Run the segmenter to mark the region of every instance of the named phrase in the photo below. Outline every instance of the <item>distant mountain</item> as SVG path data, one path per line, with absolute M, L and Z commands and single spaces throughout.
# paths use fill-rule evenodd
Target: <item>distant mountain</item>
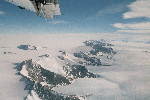
M 56 58 L 54 58 L 47 54 L 38 57 L 41 57 L 40 60 L 34 60 L 32 59 L 23 61 L 20 65 L 21 69 L 20 74 L 21 74 L 26 77 L 29 81 L 29 83 L 33 83 L 33 84 L 30 90 L 30 94 L 24 99 L 27 100 L 36 100 L 34 96 L 40 100 L 81 100 L 82 97 L 80 96 L 65 94 L 62 93 L 62 94 L 56 92 L 52 90 L 53 87 L 64 86 L 71 84 L 73 81 L 74 80 L 78 78 L 97 78 L 97 75 L 91 72 L 86 69 L 86 66 L 100 66 L 102 65 L 101 60 L 104 54 L 105 55 L 113 55 L 117 53 L 109 46 L 114 46 L 110 44 L 105 42 L 104 40 L 98 41 L 91 40 L 89 41 L 85 41 L 85 46 L 89 46 L 93 49 L 92 50 L 88 52 L 82 51 L 70 54 L 65 51 L 60 50 L 61 55 Z M 27 49 L 25 45 L 24 47 L 23 45 L 18 48 Z
M 21 45 L 17 47 L 17 48 L 25 50 L 37 50 L 37 46 L 32 46 L 28 44 L 29 45 Z
M 57 57 L 62 60 L 64 60 L 62 61 L 69 63 L 67 62 L 72 63 L 77 63 L 81 65 L 87 65 L 98 66 L 102 65 L 101 59 L 103 59 L 105 57 L 110 60 L 114 58 L 112 57 L 117 53 L 113 50 L 112 46 L 115 46 L 111 44 L 104 42 L 106 41 L 102 39 L 101 41 L 93 40 L 91 40 L 83 42 L 86 46 L 90 46 L 91 48 L 91 50 L 89 51 L 81 51 L 71 54 L 70 54 L 65 51 L 58 51 L 61 52 L 62 55 Z

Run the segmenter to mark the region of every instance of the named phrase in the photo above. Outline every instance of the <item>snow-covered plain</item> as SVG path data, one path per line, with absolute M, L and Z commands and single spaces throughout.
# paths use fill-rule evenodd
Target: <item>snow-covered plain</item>
M 16 66 L 20 63 L 25 60 L 32 59 L 39 60 L 39 63 L 41 63 L 45 66 L 40 59 L 42 55 L 49 54 L 51 57 L 56 58 L 60 54 L 59 50 L 64 50 L 70 53 L 83 49 L 83 42 L 87 40 L 96 40 L 105 39 L 110 43 L 114 45 L 113 48 L 117 53 L 114 57 L 115 61 L 112 60 L 108 62 L 111 66 L 85 66 L 91 72 L 101 76 L 100 78 L 92 78 L 78 79 L 74 80 L 72 84 L 65 86 L 60 86 L 52 89 L 61 93 L 68 94 L 84 96 L 86 100 L 145 100 L 150 100 L 150 80 L 149 82 L 150 76 L 150 43 L 149 45 L 150 39 L 150 35 L 123 34 L 64 34 L 34 35 L 28 34 L 24 35 L 22 34 L 18 35 L 10 34 L 0 34 L 0 100 L 23 100 L 28 94 L 28 90 L 24 90 L 25 86 L 24 79 L 19 75 L 17 75 L 18 71 Z M 23 45 L 28 45 L 35 46 L 39 49 L 35 50 L 25 50 L 17 48 L 18 46 Z M 33 96 L 28 96 L 33 100 L 37 100 L 36 94 L 32 91 Z M 60 68 L 59 72 L 63 75 L 63 72 Z M 55 61 L 55 59 L 51 60 L 49 61 L 51 62 Z

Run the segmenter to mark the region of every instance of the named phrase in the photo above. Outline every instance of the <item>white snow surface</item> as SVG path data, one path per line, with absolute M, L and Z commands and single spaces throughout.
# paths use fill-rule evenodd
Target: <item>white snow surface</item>
M 63 65 L 60 63 L 59 63 L 58 59 L 52 58 L 54 57 L 48 56 L 50 57 L 44 57 L 41 59 L 35 62 L 41 65 L 41 67 L 43 67 L 45 69 L 50 71 L 61 75 L 65 75 L 65 73 L 63 69 Z
M 45 68 L 49 68 L 47 65 L 48 61 L 53 61 L 55 61 L 58 55 L 60 55 L 59 50 L 63 50 L 72 53 L 72 51 L 80 46 L 82 46 L 84 41 L 92 39 L 97 40 L 103 39 L 108 40 L 108 42 L 115 45 L 113 48 L 118 53 L 114 57 L 115 61 L 111 61 L 111 66 L 98 66 L 100 67 L 92 66 L 85 66 L 89 71 L 99 75 L 102 77 L 96 79 L 92 78 L 79 79 L 75 80 L 72 84 L 63 87 L 61 86 L 53 89 L 57 89 L 55 90 L 61 89 L 57 92 L 63 92 L 64 95 L 66 93 L 71 94 L 84 95 L 87 100 L 146 100 L 150 100 L 150 80 L 149 82 L 150 76 L 150 44 L 146 44 L 147 41 L 150 41 L 150 35 L 140 34 L 134 35 L 136 34 L 79 34 L 54 34 L 44 35 L 18 34 L 0 34 L 0 100 L 23 100 L 28 94 L 28 90 L 24 90 L 25 84 L 20 75 L 16 75 L 18 72 L 16 68 L 17 64 L 25 60 L 32 59 L 39 60 L 41 55 L 48 54 L 55 58 L 51 60 L 49 58 L 45 58 L 38 62 L 42 64 L 46 64 Z M 47 47 L 36 50 L 24 50 L 16 48 L 22 44 L 26 44 L 35 45 L 41 47 Z M 38 100 L 36 93 L 35 94 L 33 90 L 29 100 Z M 57 73 L 63 74 L 63 71 L 61 69 L 57 69 Z M 3 52 L 14 52 L 9 54 Z M 21 72 L 25 74 L 27 72 Z M 58 65 L 53 64 L 58 67 Z M 42 63 L 45 61 L 46 63 Z M 87 95 L 92 94 L 94 95 Z
M 114 91 L 115 93 L 119 93 L 121 92 L 119 87 L 118 84 L 116 84 L 107 80 L 103 78 L 78 78 L 80 79 L 76 79 L 72 84 L 66 86 L 62 86 L 53 88 L 53 90 L 59 93 L 67 94 L 72 95 L 84 96 L 101 94 L 106 95 L 104 94 L 110 95 L 114 95 Z
M 43 100 L 41 99 L 40 99 L 36 93 L 37 92 L 35 92 L 32 90 L 30 95 L 28 95 L 26 100 Z
M 22 69 L 20 72 L 21 74 L 29 78 L 28 73 L 27 69 L 26 71 L 27 67 L 28 66 L 24 65 L 23 64 Z

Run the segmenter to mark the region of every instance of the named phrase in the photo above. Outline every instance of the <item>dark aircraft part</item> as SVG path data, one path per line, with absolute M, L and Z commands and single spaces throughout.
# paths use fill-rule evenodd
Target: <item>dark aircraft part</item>
M 45 0 L 31 0 L 29 1 L 33 1 L 37 3 L 38 2 L 43 4 L 44 5 L 45 4 Z
M 7 1 L 18 6 L 20 9 L 25 9 L 30 10 L 34 12 L 36 12 L 37 16 L 41 16 L 40 15 L 42 12 L 43 14 L 46 19 L 53 19 L 53 16 L 56 15 L 61 15 L 60 10 L 59 3 L 58 5 L 58 0 L 5 0 Z
M 43 4 L 44 5 L 48 3 L 52 3 L 55 4 L 53 5 L 58 4 L 58 0 L 29 0 L 32 1 L 39 2 Z
M 58 0 L 43 0 L 46 2 L 44 3 L 49 3 L 58 4 Z
M 38 0 L 35 0 L 36 6 L 39 12 L 40 9 L 39 6 L 40 4 Z
M 21 9 L 25 9 L 25 7 L 17 6 Z

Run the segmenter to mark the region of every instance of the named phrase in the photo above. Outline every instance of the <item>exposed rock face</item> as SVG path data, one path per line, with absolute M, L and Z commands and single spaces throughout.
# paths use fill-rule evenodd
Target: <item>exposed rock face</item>
M 106 43 L 106 41 L 102 39 L 101 41 L 97 41 L 93 40 L 86 41 L 84 42 L 86 46 L 88 46 L 92 47 L 92 50 L 88 51 L 84 52 L 86 51 L 82 51 L 71 54 L 69 54 L 65 51 L 60 51 L 62 55 L 63 56 L 58 56 L 58 58 L 66 62 L 68 61 L 76 63 L 83 65 L 87 65 L 98 66 L 102 65 L 101 59 L 103 59 L 102 56 L 104 55 L 108 56 L 105 58 L 109 59 L 113 59 L 112 58 L 116 53 L 111 46 L 113 46 L 112 44 Z M 78 58 L 77 59 L 73 58 L 74 57 Z M 72 55 L 73 57 L 71 57 Z
M 28 78 L 32 81 L 39 83 L 44 82 L 46 84 L 48 84 L 52 86 L 61 85 L 70 84 L 69 80 L 67 79 L 66 78 L 66 77 L 50 71 L 43 68 L 37 63 L 32 61 L 32 58 L 31 60 L 27 60 L 23 62 L 22 62 L 21 66 L 22 64 L 22 71 L 21 69 L 20 73 Z
M 37 50 L 37 46 L 32 46 L 28 44 L 29 45 L 21 45 L 17 47 L 17 48 L 25 50 Z
M 100 41 L 96 40 L 89 40 L 82 43 L 85 43 L 86 46 L 91 46 L 92 47 L 96 45 L 98 45 L 102 47 L 103 46 L 115 46 L 113 45 L 108 43 L 107 44 L 105 40 L 101 39 Z
M 69 65 L 67 66 L 64 67 L 65 72 L 66 70 L 67 78 L 73 80 L 71 79 L 82 78 L 86 77 L 91 78 L 96 78 L 96 75 L 95 75 L 87 70 L 85 67 L 86 66 L 76 65 Z
M 90 51 L 91 54 L 95 55 L 99 52 L 110 54 L 115 54 L 117 53 L 113 51 L 113 49 L 109 46 L 114 46 L 114 45 L 100 41 L 90 40 L 91 41 L 86 41 L 84 42 L 86 46 L 90 46 L 95 50 Z M 104 40 L 103 39 L 103 41 L 104 41 Z
M 34 85 L 33 89 L 36 93 L 40 99 L 45 100 L 80 100 L 79 97 L 78 97 L 74 95 L 68 95 L 60 94 L 56 92 L 51 90 L 48 86 L 42 86 L 42 85 L 38 83 Z
M 97 66 L 101 65 L 101 60 L 100 59 L 95 57 L 91 57 L 91 53 L 89 51 L 89 53 L 81 51 L 77 53 L 74 53 L 74 56 L 79 58 L 83 58 L 85 60 L 83 61 L 79 61 L 80 64 L 93 65 L 93 66 L 97 65 Z
M 84 42 L 86 46 L 89 46 L 93 48 L 94 49 L 90 51 L 89 50 L 90 54 L 98 56 L 103 56 L 103 54 L 107 54 L 107 58 L 111 60 L 112 58 L 116 53 L 113 49 L 112 46 L 115 46 L 113 45 L 108 43 L 107 44 L 105 40 L 101 39 L 101 41 L 97 41 L 93 40 L 86 41 Z M 115 61 L 114 58 L 113 60 Z
M 16 53 L 8 52 L 4 52 L 4 54 L 18 54 Z

